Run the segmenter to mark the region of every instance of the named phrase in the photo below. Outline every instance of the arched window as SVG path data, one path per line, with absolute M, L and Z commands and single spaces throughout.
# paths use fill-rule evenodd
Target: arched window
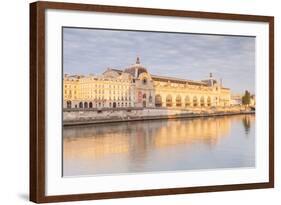
M 84 108 L 88 108 L 88 103 L 86 102 L 84 102 Z
M 89 104 L 89 108 L 93 108 L 93 103 L 91 101 Z
M 166 98 L 166 106 L 168 107 L 172 107 L 172 96 L 170 95 L 169 94 Z
M 149 98 L 149 102 L 152 103 L 152 96 L 150 94 Z
M 142 81 L 145 86 L 147 83 L 147 79 L 145 77 Z
M 146 99 L 146 94 L 144 92 L 143 97 L 143 99 Z
M 81 101 L 79 104 L 79 108 L 83 108 L 83 103 Z
M 207 101 L 207 106 L 211 106 L 211 98 L 212 97 L 208 96 Z
M 181 96 L 179 94 L 176 98 L 176 105 L 177 107 L 181 107 L 182 103 L 181 100 Z
M 186 96 L 185 99 L 185 107 L 189 107 L 191 103 L 190 104 L 190 100 L 189 96 Z
M 194 107 L 198 106 L 198 101 L 196 96 L 194 96 L 193 99 L 193 105 Z
M 158 107 L 162 107 L 162 99 L 161 94 L 160 96 L 159 94 L 155 96 L 155 106 Z
M 201 96 L 200 101 L 200 106 L 203 107 L 205 106 L 205 101 L 203 96 Z
M 71 101 L 67 101 L 67 108 L 71 108 Z

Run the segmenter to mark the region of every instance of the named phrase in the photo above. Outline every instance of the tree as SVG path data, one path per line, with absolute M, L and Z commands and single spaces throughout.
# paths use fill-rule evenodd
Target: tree
M 245 105 L 249 105 L 250 103 L 251 97 L 250 92 L 246 90 L 244 96 L 242 98 L 242 104 Z

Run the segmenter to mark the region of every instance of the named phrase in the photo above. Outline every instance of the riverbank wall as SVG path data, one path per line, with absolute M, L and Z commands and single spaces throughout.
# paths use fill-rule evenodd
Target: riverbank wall
M 179 109 L 171 108 L 173 109 L 165 108 L 133 108 L 107 109 L 100 110 L 98 109 L 93 109 L 83 110 L 79 109 L 71 110 L 63 110 L 63 125 L 66 126 L 83 125 L 92 124 L 107 123 L 132 121 L 151 120 L 169 119 L 184 118 L 190 118 L 222 116 L 226 115 L 249 114 L 254 114 L 255 112 L 247 108 L 243 107 L 230 107 L 226 108 L 222 108 L 194 109 L 190 110 L 186 109 Z

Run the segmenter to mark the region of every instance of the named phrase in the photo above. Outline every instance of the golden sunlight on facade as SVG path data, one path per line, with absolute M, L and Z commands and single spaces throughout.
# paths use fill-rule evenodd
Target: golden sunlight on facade
M 157 107 L 187 109 L 201 107 L 225 107 L 230 105 L 231 96 L 230 89 L 225 88 L 210 75 L 209 79 L 200 81 L 195 81 L 170 77 L 159 76 L 150 74 L 146 68 L 140 64 L 140 58 L 137 58 L 136 63 L 122 71 L 122 70 L 108 68 L 101 76 L 93 75 L 84 76 L 82 75 L 64 75 L 63 86 L 64 100 L 63 107 L 69 109 L 114 108 L 142 108 L 144 107 L 153 108 Z

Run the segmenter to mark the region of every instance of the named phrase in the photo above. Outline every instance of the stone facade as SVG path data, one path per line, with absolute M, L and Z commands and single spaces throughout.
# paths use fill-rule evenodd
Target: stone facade
M 128 68 L 121 70 L 108 68 L 101 76 L 91 75 L 86 76 L 78 75 L 65 75 L 63 80 L 64 96 L 64 108 L 79 108 L 83 109 L 94 108 L 141 108 L 145 107 L 150 108 L 160 107 L 186 109 L 205 107 L 226 107 L 230 105 L 230 89 L 225 88 L 214 79 L 211 73 L 209 79 L 200 81 L 195 81 L 176 78 L 151 75 L 145 67 L 141 65 L 139 58 L 138 57 L 136 63 Z

